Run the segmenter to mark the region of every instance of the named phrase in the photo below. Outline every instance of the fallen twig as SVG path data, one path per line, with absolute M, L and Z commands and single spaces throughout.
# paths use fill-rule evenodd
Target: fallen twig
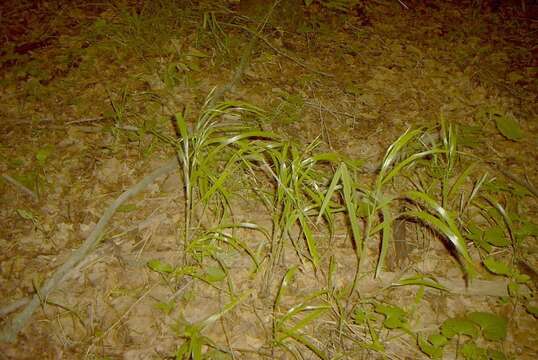
M 28 188 L 24 185 L 18 181 L 8 175 L 2 175 L 2 178 L 9 183 L 13 185 L 20 190 L 31 197 L 32 197 L 33 200 L 37 201 L 38 197 L 36 193 Z
M 70 256 L 65 263 L 60 266 L 41 288 L 38 293 L 34 295 L 28 305 L 10 321 L 9 320 L 0 333 L 0 341 L 5 341 L 12 342 L 16 339 L 17 335 L 24 327 L 31 316 L 40 304 L 40 299 L 45 299 L 57 286 L 62 280 L 68 272 L 72 269 L 95 248 L 101 238 L 102 233 L 105 227 L 113 215 L 120 206 L 130 198 L 143 190 L 158 178 L 169 173 L 178 167 L 178 163 L 176 159 L 172 159 L 164 165 L 151 173 L 135 185 L 121 194 L 106 210 L 93 230 L 80 247 L 74 252 Z
M 28 303 L 30 301 L 30 297 L 26 297 L 26 298 L 19 299 L 11 303 L 0 308 L 0 317 L 6 316 L 7 315 L 17 310 Z
M 95 117 L 85 118 L 79 119 L 67 122 L 65 125 L 69 125 L 83 123 L 100 121 L 106 119 L 102 116 L 97 116 L 99 117 Z

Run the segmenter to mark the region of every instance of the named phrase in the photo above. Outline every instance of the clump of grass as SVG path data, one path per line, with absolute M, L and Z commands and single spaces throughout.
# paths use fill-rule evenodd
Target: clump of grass
M 361 323 L 372 342 L 364 343 L 349 324 L 359 320 L 357 311 L 371 301 L 357 296 L 361 277 L 371 272 L 378 278 L 384 270 L 385 260 L 391 244 L 394 222 L 401 218 L 410 219 L 431 230 L 451 247 L 464 272 L 470 279 L 476 275 L 478 266 L 470 254 L 468 234 L 477 211 L 491 213 L 492 206 L 485 208 L 484 198 L 498 210 L 497 224 L 504 222 L 514 251 L 517 247 L 511 218 L 500 204 L 482 192 L 487 176 L 473 177 L 478 164 L 466 162 L 458 145 L 456 128 L 442 120 L 436 134 L 421 128 L 407 131 L 388 147 L 372 185 L 361 183 L 356 175 L 356 164 L 336 153 L 315 152 L 321 142 L 317 140 L 303 148 L 241 120 L 241 116 L 246 114 L 259 119 L 266 115 L 260 109 L 244 103 L 224 102 L 212 106 L 210 100 L 191 128 L 181 113 L 175 116 L 177 138 L 160 137 L 173 144 L 182 169 L 185 218 L 185 256 L 189 256 L 208 271 L 189 272 L 190 276 L 208 283 L 228 279 L 228 295 L 232 301 L 238 297 L 229 271 L 220 257 L 224 247 L 245 253 L 252 261 L 254 273 L 265 263 L 261 297 L 273 296 L 270 346 L 273 352 L 278 349 L 297 357 L 303 347 L 321 359 L 332 358 L 323 345 L 323 340 L 311 332 L 321 323 L 333 325 L 332 331 L 342 334 L 370 351 L 385 352 L 382 340 L 374 329 L 377 316 L 369 315 Z M 352 283 L 339 289 L 336 285 L 338 259 L 333 256 L 324 259 L 320 252 L 320 238 L 315 236 L 316 232 L 333 235 L 336 213 L 345 214 L 356 261 Z M 251 222 L 235 222 L 233 215 L 233 195 L 229 180 L 245 181 L 238 173 L 251 175 L 244 187 L 256 193 L 271 217 L 271 230 L 266 230 Z M 325 275 L 328 283 L 307 295 L 301 296 L 293 306 L 286 308 L 282 301 L 299 269 L 304 272 L 312 272 L 314 276 Z M 261 231 L 267 242 L 261 253 L 253 251 L 241 240 L 233 235 L 233 230 L 239 228 Z M 374 307 L 376 313 L 402 321 L 403 326 L 385 327 L 393 331 L 399 330 L 413 336 L 413 330 L 397 314 L 411 315 L 392 306 L 379 304 Z M 447 290 L 425 274 L 402 280 L 397 286 L 416 285 L 441 290 Z M 184 356 L 199 354 L 199 330 L 192 328 L 180 353 Z M 380 249 L 374 265 L 368 265 L 368 244 L 379 239 Z M 202 231 L 201 224 L 208 211 L 216 215 L 212 227 Z M 284 257 L 287 248 L 292 249 L 297 261 L 292 268 Z M 278 284 L 274 284 L 279 265 L 287 268 Z M 513 275 L 515 285 L 523 284 L 525 279 Z M 206 265 L 204 257 L 211 258 L 218 266 Z M 500 269 L 493 261 L 489 261 L 490 268 Z M 323 268 L 328 259 L 328 272 Z M 275 285 L 276 293 L 269 291 Z M 417 295 L 417 303 L 423 297 Z
M 191 129 L 183 115 L 179 112 L 175 116 L 175 127 L 177 134 L 177 139 L 159 134 L 161 138 L 173 145 L 182 170 L 183 184 L 185 224 L 184 242 L 187 247 L 193 238 L 191 231 L 199 227 L 200 223 L 194 226 L 193 221 L 193 215 L 196 211 L 201 219 L 210 205 L 214 213 L 221 214 L 217 217 L 222 219 L 225 213 L 230 213 L 230 194 L 226 185 L 227 180 L 242 166 L 249 162 L 248 156 L 259 150 L 254 145 L 255 140 L 263 138 L 270 139 L 275 136 L 268 132 L 258 130 L 241 122 L 241 116 L 248 114 L 259 116 L 263 116 L 262 111 L 254 106 L 238 102 L 223 102 L 214 106 L 209 106 L 209 100 Z
M 280 141 L 269 146 L 262 161 L 262 169 L 267 172 L 273 184 L 273 191 L 262 198 L 272 213 L 272 234 L 269 255 L 269 265 L 264 287 L 266 294 L 274 268 L 281 259 L 285 241 L 290 241 L 301 264 L 311 263 L 315 272 L 319 270 L 320 260 L 318 245 L 313 235 L 314 217 L 324 215 L 329 224 L 333 223 L 330 212 L 320 213 L 324 189 L 328 180 L 325 174 L 321 171 L 320 164 L 333 163 L 342 158 L 338 154 L 332 153 L 313 154 L 320 142 L 314 141 L 301 151 L 294 143 Z M 306 251 L 301 245 L 301 239 L 306 243 Z M 298 233 L 294 233 L 294 229 L 298 229 Z
M 329 357 L 322 348 L 323 341 L 319 339 L 306 334 L 304 330 L 330 310 L 330 305 L 323 301 L 324 289 L 310 294 L 304 298 L 298 303 L 291 307 L 281 315 L 280 313 L 282 305 L 281 301 L 296 273 L 298 267 L 293 267 L 287 270 L 280 283 L 278 289 L 273 305 L 273 319 L 272 328 L 273 346 L 281 348 L 293 356 L 297 358 L 303 351 L 294 346 L 291 341 L 308 349 L 320 359 L 328 359 Z

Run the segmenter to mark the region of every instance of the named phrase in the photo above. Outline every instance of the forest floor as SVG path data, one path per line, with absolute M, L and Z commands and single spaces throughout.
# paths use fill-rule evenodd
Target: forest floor
M 0 359 L 538 359 L 538 243 L 538 103 L 537 8 L 532 1 L 495 2 L 467 1 L 328 0 L 314 1 L 146 1 L 75 2 L 53 1 L 2 1 L 0 13 Z M 158 168 L 164 170 L 130 198 L 119 196 Z

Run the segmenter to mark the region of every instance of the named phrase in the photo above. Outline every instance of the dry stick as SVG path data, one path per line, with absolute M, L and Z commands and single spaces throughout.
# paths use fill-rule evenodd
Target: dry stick
M 57 286 L 69 271 L 77 265 L 82 259 L 86 257 L 99 242 L 102 232 L 109 221 L 118 208 L 126 201 L 133 196 L 139 193 L 158 178 L 169 173 L 178 167 L 177 159 L 174 158 L 147 176 L 134 186 L 124 192 L 108 207 L 91 233 L 84 242 L 54 273 L 45 283 L 37 295 L 36 293 L 30 302 L 23 311 L 16 315 L 13 320 L 7 323 L 0 334 L 0 341 L 5 341 L 14 342 L 18 334 L 24 327 L 40 303 L 40 299 L 46 298 Z
M 0 308 L 0 317 L 3 317 L 7 315 L 12 312 L 13 312 L 17 310 L 28 303 L 30 301 L 30 297 L 25 297 L 27 298 L 22 298 L 15 301 L 7 305 Z
M 24 185 L 10 176 L 8 175 L 2 175 L 2 177 L 6 182 L 10 183 L 19 189 L 23 192 L 28 195 L 35 201 L 37 201 L 38 197 L 36 193 L 28 188 Z
M 105 120 L 105 117 L 101 116 L 97 116 L 99 117 L 92 117 L 79 119 L 67 122 L 65 125 L 69 125 L 83 123 L 100 121 Z
M 144 229 L 158 221 L 162 221 L 166 216 L 163 214 L 156 216 L 151 216 L 137 225 L 131 226 L 120 233 L 109 237 L 112 239 L 124 236 L 128 233 L 136 229 L 140 230 Z M 13 302 L 2 307 L 0 307 L 0 317 L 3 317 L 17 310 L 30 302 L 32 296 L 28 296 L 14 301 Z

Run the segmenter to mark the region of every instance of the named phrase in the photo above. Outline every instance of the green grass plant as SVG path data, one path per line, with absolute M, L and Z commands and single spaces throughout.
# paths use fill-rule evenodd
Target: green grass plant
M 223 102 L 213 105 L 209 99 L 199 117 L 191 126 L 181 113 L 175 116 L 176 138 L 155 133 L 174 146 L 182 170 L 185 218 L 185 254 L 197 265 L 162 268 L 153 263 L 153 270 L 173 276 L 189 276 L 226 293 L 231 300 L 237 297 L 231 274 L 224 261 L 227 251 L 236 251 L 250 257 L 253 275 L 264 268 L 260 298 L 273 297 L 270 347 L 273 354 L 282 351 L 297 359 L 305 348 L 321 359 L 331 358 L 321 339 L 312 332 L 330 319 L 334 331 L 370 351 L 386 353 L 379 327 L 417 338 L 420 349 L 433 358 L 438 357 L 445 345 L 434 336 L 426 339 L 416 335 L 410 320 L 416 310 L 407 311 L 395 305 L 376 303 L 357 295 L 360 280 L 369 274 L 379 278 L 384 270 L 386 257 L 391 246 L 394 222 L 400 218 L 408 219 L 427 229 L 449 245 L 468 279 L 475 277 L 480 264 L 471 255 L 469 244 L 478 246 L 480 258 L 489 271 L 512 279 L 512 293 L 529 281 L 511 265 L 500 262 L 490 255 L 491 248 L 480 246 L 485 241 L 468 234 L 483 228 L 474 222 L 478 213 L 502 229 L 500 237 L 507 235 L 507 246 L 515 253 L 521 239 L 512 217 L 498 201 L 489 195 L 485 186 L 489 180 L 487 175 L 477 176 L 479 164 L 459 149 L 457 129 L 443 120 L 434 130 L 420 129 L 407 131 L 389 146 L 371 185 L 358 180 L 356 163 L 336 153 L 317 151 L 321 143 L 316 140 L 304 147 L 259 129 L 255 123 L 244 119 L 253 118 L 263 122 L 266 114 L 257 107 L 237 102 Z M 319 247 L 331 245 L 337 213 L 345 216 L 356 261 L 352 283 L 336 287 L 338 258 L 332 256 L 324 257 Z M 245 181 L 244 189 L 258 195 L 248 200 L 262 203 L 271 219 L 271 229 L 266 230 L 253 222 L 235 222 L 233 213 L 236 194 L 232 192 L 231 181 Z M 301 272 L 309 272 L 315 278 L 326 277 L 326 285 L 307 294 L 297 295 L 293 305 L 289 305 L 289 286 Z M 418 286 L 421 295 L 426 287 L 438 291 L 449 291 L 429 274 L 415 274 L 397 280 L 380 291 L 403 286 Z M 203 337 L 197 326 L 185 333 L 186 340 L 179 353 L 183 356 L 200 356 L 200 344 L 209 344 L 210 340 Z M 261 232 L 262 243 L 255 251 L 234 234 L 236 230 Z M 379 252 L 375 265 L 368 261 L 369 244 L 379 240 Z M 286 270 L 273 293 L 275 277 L 285 265 Z M 210 226 L 201 221 L 208 212 L 215 215 Z M 364 333 L 359 337 L 349 326 L 359 326 Z M 228 282 L 226 291 L 217 284 L 223 280 Z M 295 261 L 287 256 L 290 249 L 295 256 Z
M 292 340 L 296 344 L 308 349 L 321 359 L 329 359 L 328 355 L 321 348 L 319 344 L 324 344 L 319 338 L 315 340 L 303 332 L 302 330 L 324 315 L 331 307 L 323 301 L 324 290 L 317 291 L 304 297 L 302 302 L 294 305 L 282 314 L 279 313 L 282 307 L 281 301 L 294 277 L 298 267 L 289 268 L 281 280 L 273 306 L 273 322 L 272 331 L 274 346 L 283 349 L 295 358 L 300 358 L 301 350 L 293 346 L 289 341 Z
M 209 204 L 223 212 L 230 207 L 229 199 L 230 195 L 225 185 L 228 178 L 233 175 L 238 163 L 245 160 L 249 148 L 245 143 L 258 138 L 271 138 L 272 134 L 254 129 L 243 124 L 239 120 L 242 114 L 248 113 L 259 116 L 263 116 L 261 110 L 248 104 L 233 102 L 224 102 L 212 107 L 205 107 L 191 130 L 181 112 L 175 115 L 175 125 L 177 133 L 177 138 L 163 137 L 173 144 L 182 169 L 184 201 L 185 231 L 184 240 L 187 247 L 191 240 L 191 229 L 193 214 L 195 207 L 202 206 L 202 214 Z M 226 116 L 229 121 L 222 121 Z

